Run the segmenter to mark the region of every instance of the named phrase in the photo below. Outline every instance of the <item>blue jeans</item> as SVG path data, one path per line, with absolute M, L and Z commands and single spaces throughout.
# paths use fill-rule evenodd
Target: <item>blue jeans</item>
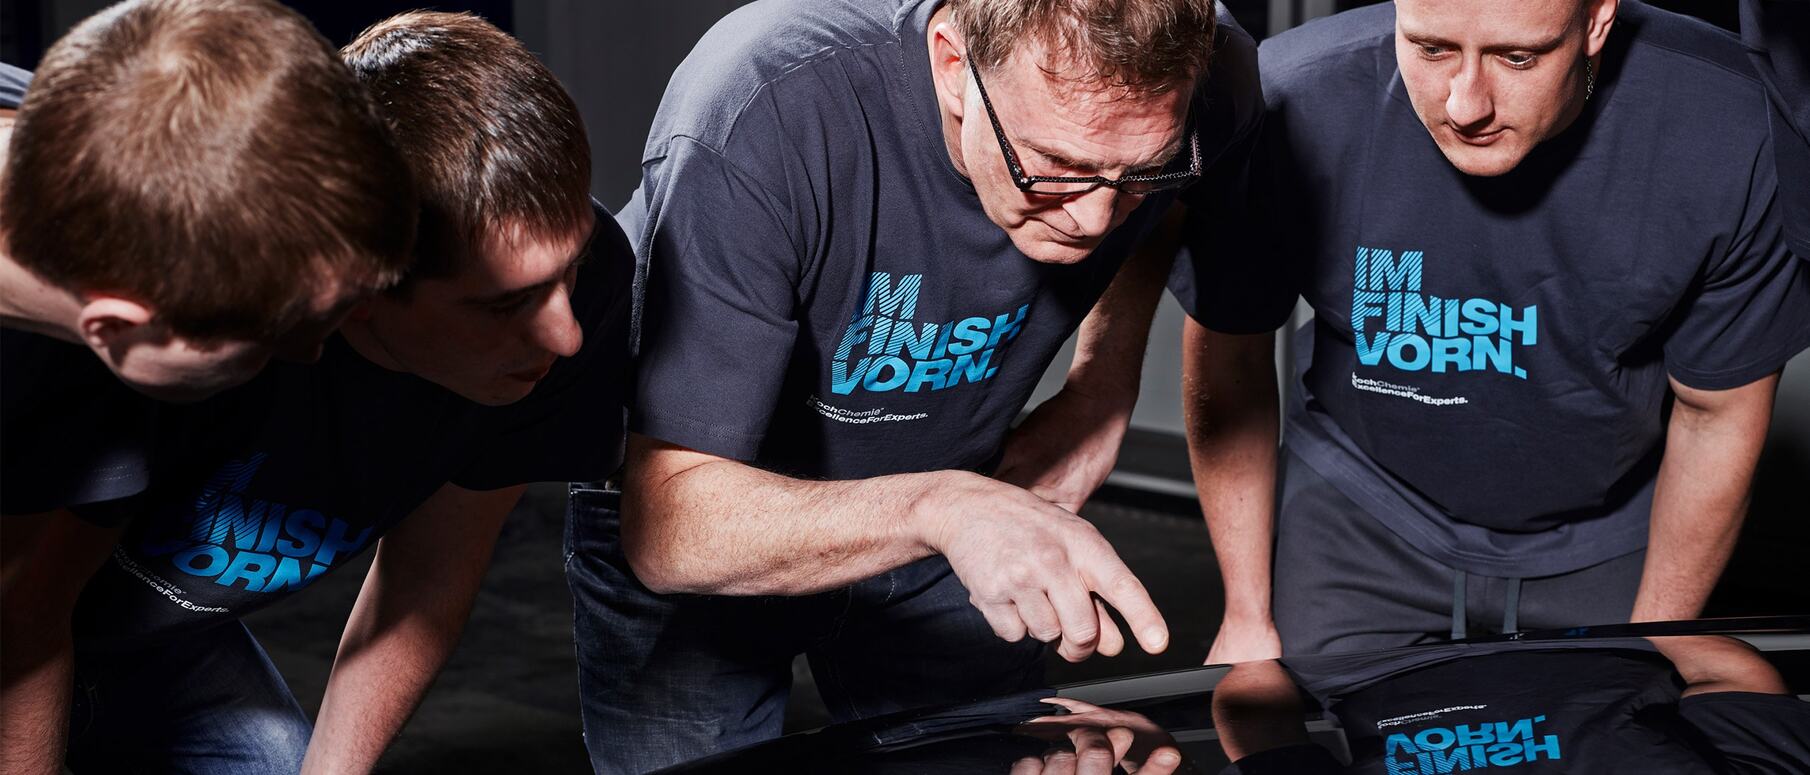
M 191 773 L 199 775 L 298 773 L 311 735 L 312 724 L 265 653 L 242 623 L 235 622 L 190 633 L 153 647 L 121 651 L 77 652 L 67 765 L 74 773 Z
M 636 579 L 620 552 L 619 493 L 574 484 L 567 516 L 566 573 L 573 594 L 580 695 L 587 748 L 598 773 L 640 773 L 779 736 L 796 654 L 806 654 L 826 706 L 835 721 L 863 719 L 907 709 L 969 701 L 1043 686 L 1043 646 L 1031 639 L 1009 644 L 995 636 L 944 559 L 935 556 L 828 593 L 797 597 L 734 597 L 654 594 Z

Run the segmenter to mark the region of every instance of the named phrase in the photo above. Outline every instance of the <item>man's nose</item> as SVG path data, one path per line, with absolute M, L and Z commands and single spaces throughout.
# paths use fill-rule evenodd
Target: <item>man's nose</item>
M 1075 223 L 1079 233 L 1072 235 L 1078 237 L 1100 237 L 1112 228 L 1118 197 L 1122 195 L 1116 188 L 1101 186 L 1092 191 L 1072 198 L 1064 205 L 1064 209 Z
M 551 293 L 533 322 L 532 335 L 537 345 L 561 357 L 571 357 L 580 350 L 583 340 L 583 331 L 572 310 L 569 293 L 562 289 Z
M 1465 63 L 1450 81 L 1450 92 L 1445 106 L 1448 119 L 1453 126 L 1462 129 L 1481 129 L 1493 119 L 1493 99 L 1488 78 L 1481 62 Z

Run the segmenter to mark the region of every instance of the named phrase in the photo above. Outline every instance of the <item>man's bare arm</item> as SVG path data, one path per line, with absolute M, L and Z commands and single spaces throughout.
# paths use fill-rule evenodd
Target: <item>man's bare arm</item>
M 1142 646 L 1153 654 L 1167 646 L 1167 628 L 1144 589 L 1101 535 L 1086 521 L 1018 487 L 973 473 L 950 471 L 904 474 L 849 481 L 801 481 L 636 434 L 630 438 L 621 530 L 626 556 L 640 580 L 654 591 L 739 595 L 803 595 L 841 587 L 934 554 L 944 554 L 997 634 L 1010 641 L 1029 634 L 1047 642 L 1061 639 L 1060 654 L 1076 661 L 1096 651 L 1115 653 L 1123 638 L 1089 595 L 1096 592 L 1124 615 Z
M 64 509 L 41 514 L 0 516 L 0 643 L 0 756 L 0 770 L 9 773 L 57 773 L 61 770 L 66 748 L 74 665 L 72 616 L 81 588 L 110 555 L 124 528 L 98 528 Z
M 1184 416 L 1188 435 L 1191 466 L 1225 590 L 1225 616 L 1208 656 L 1208 663 L 1226 663 L 1279 657 L 1280 645 L 1271 614 L 1271 565 L 1273 545 L 1278 429 L 1279 422 L 1273 334 L 1237 336 L 1212 332 L 1191 319 L 1184 322 L 1183 343 Z
M 304 773 L 349 773 L 370 771 L 422 699 L 436 674 L 452 653 L 472 607 L 502 523 L 526 487 L 479 492 L 447 484 L 379 542 L 376 555 L 345 628 L 303 767 Z
M 1183 208 L 1177 204 L 1130 257 L 1077 330 L 1075 355 L 1060 391 L 1037 407 L 1010 435 L 997 476 L 1075 513 L 1112 472 L 1136 403 L 1151 323 L 1180 244 Z
M 1675 399 L 1654 496 L 1647 553 L 1632 616 L 1633 622 L 1697 618 L 1731 555 L 1747 508 L 1752 478 L 1766 434 L 1778 379 L 1777 373 L 1739 388 L 1713 391 L 1694 389 L 1672 380 Z

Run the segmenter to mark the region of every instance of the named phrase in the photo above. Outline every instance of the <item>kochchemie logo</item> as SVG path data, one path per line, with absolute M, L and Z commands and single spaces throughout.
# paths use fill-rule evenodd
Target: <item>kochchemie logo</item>
M 942 390 L 991 378 L 998 372 L 1001 347 L 1019 335 L 1028 314 L 1028 303 L 1015 311 L 989 316 L 972 316 L 946 322 L 914 322 L 924 274 L 901 275 L 896 282 L 889 272 L 873 272 L 867 284 L 861 309 L 847 328 L 835 352 L 831 366 L 831 391 L 846 396 L 858 389 L 872 392 Z M 856 346 L 864 344 L 861 356 L 855 357 Z
M 1403 371 L 1461 372 L 1491 370 L 1527 379 L 1526 368 L 1515 365 L 1515 346 L 1530 347 L 1538 344 L 1537 304 L 1519 310 L 1485 298 L 1446 298 L 1422 294 L 1424 252 L 1406 251 L 1398 257 L 1390 250 L 1357 247 L 1351 317 L 1359 363 L 1368 366 L 1387 365 Z
M 326 571 L 335 561 L 357 553 L 371 537 L 370 526 L 353 534 L 349 523 L 314 510 L 245 497 L 251 481 L 268 457 L 264 452 L 225 464 L 203 487 L 188 516 L 172 524 L 174 535 L 148 537 L 140 546 L 147 557 L 171 556 L 170 562 L 176 571 L 230 588 L 238 583 L 250 592 L 265 592 L 302 588 Z
M 1562 758 L 1559 740 L 1555 733 L 1539 736 L 1535 726 L 1546 722 L 1546 716 L 1538 715 L 1509 722 L 1482 723 L 1420 729 L 1412 734 L 1396 733 L 1388 735 L 1385 744 L 1385 762 L 1389 775 L 1430 775 L 1497 768 L 1510 768 L 1542 760 L 1558 760 Z

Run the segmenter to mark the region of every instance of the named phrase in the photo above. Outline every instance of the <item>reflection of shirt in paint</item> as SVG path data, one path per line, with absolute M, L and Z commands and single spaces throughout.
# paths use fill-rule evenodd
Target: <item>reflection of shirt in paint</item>
M 373 535 L 371 525 L 355 531 L 346 521 L 311 509 L 247 498 L 247 486 L 269 455 L 257 452 L 248 459 L 229 462 L 204 488 L 196 501 L 190 530 L 181 537 L 146 538 L 141 547 L 142 556 L 153 557 L 172 554 L 171 565 L 183 574 L 227 587 L 239 584 L 249 592 L 272 592 L 303 587 L 325 572 L 337 560 L 355 555 Z

